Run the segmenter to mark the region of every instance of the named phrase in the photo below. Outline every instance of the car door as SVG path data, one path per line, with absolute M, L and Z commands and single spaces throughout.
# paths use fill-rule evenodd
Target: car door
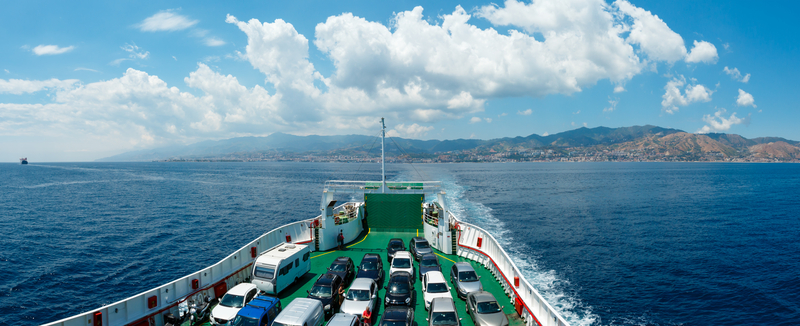
M 475 311 L 477 302 L 474 296 L 470 296 L 466 303 L 466 309 L 468 314 L 474 316 L 473 314 Z
M 255 296 L 257 293 L 257 289 L 253 289 L 249 291 L 248 291 L 245 298 L 245 304 L 249 303 Z

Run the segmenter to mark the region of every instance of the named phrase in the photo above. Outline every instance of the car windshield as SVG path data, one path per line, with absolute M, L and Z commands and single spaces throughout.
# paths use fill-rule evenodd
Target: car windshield
M 428 259 L 422 259 L 420 262 L 420 266 L 423 267 L 437 267 L 438 265 L 438 261 L 434 258 L 430 258 Z
M 330 266 L 330 270 L 333 271 L 342 272 L 346 271 L 346 265 L 344 264 L 334 264 Z
M 370 271 L 377 270 L 378 265 L 376 261 L 372 260 L 364 260 L 366 261 L 362 261 L 361 268 L 361 270 Z
M 256 266 L 255 271 L 254 270 L 255 277 L 263 279 L 270 280 L 273 278 L 275 271 L 275 267 L 273 266 L 268 265 L 265 265 L 261 266 Z
M 314 285 L 310 291 L 309 294 L 312 296 L 322 298 L 330 298 L 332 295 L 331 287 L 328 286 Z
M 292 326 L 294 325 L 285 324 L 277 322 L 273 322 L 272 325 L 273 326 Z
M 432 325 L 442 325 L 457 324 L 457 317 L 455 312 L 434 312 L 431 317 Z
M 258 323 L 258 319 L 254 318 L 246 317 L 239 315 L 237 315 L 232 321 L 232 325 L 235 326 L 259 326 Z
M 389 293 L 394 294 L 404 294 L 409 293 L 409 284 L 408 284 L 404 282 L 396 282 L 390 284 L 388 289 Z
M 429 248 L 429 246 L 428 242 L 422 241 L 424 242 L 417 242 L 416 244 L 416 248 L 421 249 L 425 249 Z
M 404 249 L 404 244 L 401 242 L 391 242 L 389 246 L 390 246 L 391 249 L 395 250 Z
M 470 282 L 477 281 L 478 279 L 476 273 L 473 271 L 467 271 L 465 272 L 460 272 L 458 273 L 459 279 L 459 281 L 464 282 Z
M 382 326 L 407 326 L 406 322 L 402 321 L 384 321 L 379 325 Z
M 500 312 L 501 310 L 499 306 L 496 301 L 491 301 L 487 302 L 479 302 L 477 305 L 477 312 L 481 314 L 487 314 Z
M 235 308 L 239 308 L 243 307 L 244 303 L 244 297 L 242 296 L 230 294 L 225 294 L 219 304 L 223 306 Z
M 370 299 L 370 295 L 369 290 L 356 290 L 350 289 L 352 290 L 349 290 L 346 296 L 347 301 L 348 300 L 355 301 L 367 301 Z
M 447 285 L 444 283 L 431 283 L 427 285 L 427 292 L 430 293 L 443 293 L 448 291 Z
M 410 259 L 404 258 L 396 258 L 392 260 L 392 266 L 396 268 L 409 268 L 411 267 L 411 263 Z

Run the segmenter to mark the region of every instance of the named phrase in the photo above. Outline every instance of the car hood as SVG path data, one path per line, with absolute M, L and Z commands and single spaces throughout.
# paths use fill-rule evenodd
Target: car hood
M 431 248 L 419 248 L 417 249 L 416 250 L 416 255 L 419 256 L 423 256 L 421 255 L 432 253 L 432 252 Z
M 428 272 L 431 271 L 439 271 L 441 270 L 437 267 L 420 267 L 420 274 L 423 275 Z
M 483 326 L 504 326 L 508 325 L 508 320 L 505 314 L 501 312 L 496 313 L 486 314 L 479 314 L 477 313 L 473 314 L 473 317 L 476 321 L 478 325 Z
M 364 270 L 360 270 L 357 275 L 357 278 L 369 278 L 377 280 L 378 279 L 380 275 L 378 270 L 368 271 Z
M 396 302 L 400 301 L 404 302 L 405 299 L 410 297 L 411 295 L 410 293 L 402 294 L 392 294 L 387 292 L 385 296 L 387 298 L 391 301 Z
M 371 301 L 355 301 L 345 300 L 341 307 L 340 312 L 345 313 L 361 316 L 368 306 Z
M 218 305 L 212 311 L 211 316 L 214 318 L 224 319 L 227 320 L 231 320 L 234 318 L 241 308 L 237 308 L 229 307 Z
M 458 282 L 459 286 L 463 291 L 464 292 L 468 293 L 478 291 L 482 290 L 481 289 L 481 284 L 478 280 L 473 282 Z
M 424 292 L 423 296 L 426 303 L 426 304 L 431 302 L 434 298 L 451 298 L 450 290 L 446 292 L 438 293 L 432 293 Z

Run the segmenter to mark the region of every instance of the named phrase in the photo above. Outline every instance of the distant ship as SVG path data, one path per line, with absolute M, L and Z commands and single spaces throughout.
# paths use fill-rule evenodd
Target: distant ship
M 27 158 L 20 158 L 20 164 L 28 164 Z

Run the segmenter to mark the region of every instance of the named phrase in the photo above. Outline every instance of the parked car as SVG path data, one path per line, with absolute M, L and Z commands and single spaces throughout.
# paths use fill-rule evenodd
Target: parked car
M 306 298 L 294 298 L 275 319 L 272 326 L 321 326 L 324 322 L 324 316 L 322 303 L 318 300 Z
M 374 280 L 379 287 L 383 285 L 385 273 L 383 269 L 383 264 L 380 256 L 376 254 L 365 254 L 362 259 L 357 273 L 356 278 L 369 278 Z
M 454 302 L 452 298 L 435 298 L 431 303 L 431 307 L 430 307 L 427 320 L 430 326 L 461 326 L 460 322 L 461 318 L 459 318 L 455 308 Z
M 414 278 L 412 275 L 406 272 L 397 272 L 390 276 L 387 286 L 384 288 L 387 290 L 385 296 L 385 306 L 396 305 L 405 305 L 409 306 L 414 304 L 415 291 L 412 282 Z
M 382 318 L 378 326 L 414 326 L 414 310 L 412 307 L 402 306 L 392 306 L 388 307 L 384 310 Z
M 374 280 L 367 278 L 356 278 L 353 282 L 346 294 L 344 302 L 341 307 L 340 312 L 359 316 L 359 318 L 363 318 L 363 313 L 368 310 L 372 312 L 376 311 L 376 306 L 379 304 L 378 299 L 378 287 Z M 371 318 L 369 324 L 373 324 Z M 371 314 L 370 314 L 370 316 L 376 316 Z
M 249 283 L 241 283 L 228 290 L 227 292 L 220 300 L 218 305 L 214 307 L 211 313 L 210 321 L 212 325 L 229 325 L 229 322 L 236 316 L 240 309 L 244 307 L 248 303 L 257 295 L 258 289 L 256 285 Z
M 456 289 L 457 294 L 459 298 L 464 299 L 469 292 L 479 291 L 483 290 L 482 285 L 473 267 L 468 262 L 458 262 L 451 267 L 450 278 L 453 285 Z
M 354 279 L 355 275 L 355 269 L 354 264 L 351 258 L 347 257 L 338 257 L 333 262 L 328 269 L 328 273 L 332 273 L 340 276 L 345 283 L 345 287 Z
M 419 264 L 419 279 L 421 280 L 423 275 L 430 271 L 437 271 L 442 272 L 440 263 L 437 256 L 431 252 L 430 254 L 426 254 L 421 257 Z
M 334 313 L 338 312 L 344 297 L 339 293 L 338 289 L 343 286 L 341 277 L 332 273 L 326 273 L 319 277 L 309 291 L 307 298 L 319 300 L 322 303 L 324 312 L 325 319 L 330 318 Z
M 405 243 L 404 243 L 402 239 L 398 238 L 392 238 L 387 245 L 387 262 L 391 262 L 394 257 L 395 253 L 398 251 L 406 251 Z
M 412 275 L 415 275 L 413 263 L 413 260 L 410 253 L 406 251 L 398 251 L 395 256 L 391 263 L 390 268 L 390 276 L 396 272 L 405 272 L 409 273 L 412 277 L 411 281 L 414 283 L 415 279 Z
M 438 271 L 432 271 L 425 274 L 422 281 L 422 288 L 424 300 L 424 306 L 426 310 L 428 310 L 433 299 L 441 297 L 451 298 L 450 288 L 447 284 L 447 282 L 442 273 Z
M 360 326 L 361 324 L 359 317 L 355 315 L 343 313 L 337 313 L 329 321 L 326 326 Z
M 409 243 L 410 251 L 415 259 L 416 260 L 420 260 L 423 255 L 433 253 L 432 249 L 430 245 L 426 239 L 422 237 L 413 237 Z
M 238 312 L 237 316 L 231 322 L 232 326 L 271 326 L 277 316 L 282 310 L 281 302 L 278 298 L 263 295 L 255 298 Z
M 509 322 L 507 317 L 503 311 L 503 306 L 500 306 L 495 298 L 490 292 L 482 291 L 475 292 L 471 292 L 467 295 L 466 304 L 467 313 L 471 316 L 476 326 L 508 326 Z

